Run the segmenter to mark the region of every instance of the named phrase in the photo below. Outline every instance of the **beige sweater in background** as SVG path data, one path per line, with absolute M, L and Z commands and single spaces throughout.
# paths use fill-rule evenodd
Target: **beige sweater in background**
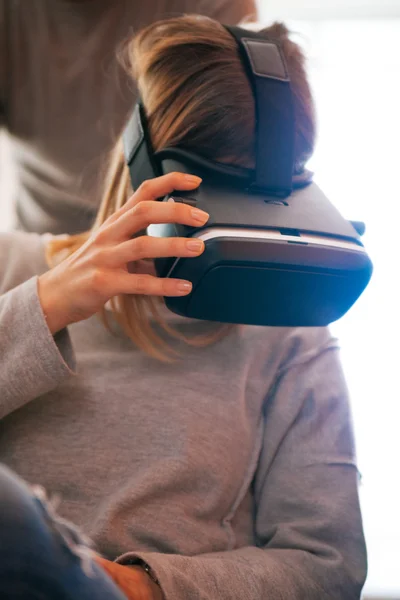
M 11 137 L 11 158 L 17 172 L 16 205 L 19 227 L 28 231 L 63 233 L 73 233 L 89 228 L 96 212 L 101 193 L 101 174 L 106 158 L 134 105 L 135 97 L 132 83 L 117 63 L 116 51 L 120 44 L 139 29 L 159 19 L 189 13 L 206 15 L 228 24 L 234 24 L 255 13 L 254 0 L 0 0 L 0 125 L 6 127 Z M 11 202 L 11 198 L 1 197 L 0 203 Z

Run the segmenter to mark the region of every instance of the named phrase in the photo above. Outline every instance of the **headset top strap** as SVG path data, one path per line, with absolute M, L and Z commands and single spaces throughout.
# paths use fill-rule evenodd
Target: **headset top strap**
M 264 194 L 286 198 L 292 191 L 294 182 L 294 137 L 295 125 L 292 93 L 286 63 L 278 42 L 266 39 L 262 34 L 235 27 L 226 27 L 237 41 L 241 58 L 252 87 L 256 109 L 256 166 L 255 170 L 245 172 L 233 167 L 228 167 L 198 158 L 202 168 L 207 167 L 210 173 L 223 175 L 234 184 Z M 154 153 L 148 129 L 146 114 L 142 105 L 138 102 L 123 134 L 123 141 L 126 161 L 129 166 L 133 188 L 137 188 L 143 180 L 155 177 L 162 174 L 159 153 Z M 307 173 L 307 184 L 311 174 Z M 195 158 L 194 154 L 191 158 L 192 163 Z
M 249 31 L 238 27 L 226 27 L 227 31 L 236 39 L 241 59 L 252 87 L 256 108 L 256 160 L 255 179 L 251 187 L 255 190 L 281 196 L 288 196 L 292 190 L 292 180 L 294 168 L 294 146 L 295 124 L 293 100 L 287 66 L 279 43 L 258 32 Z

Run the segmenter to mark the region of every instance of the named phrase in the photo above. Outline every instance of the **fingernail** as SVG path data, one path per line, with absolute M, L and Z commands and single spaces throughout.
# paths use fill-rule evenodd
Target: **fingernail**
M 208 221 L 209 217 L 209 214 L 199 209 L 193 209 L 191 212 L 192 218 L 200 223 L 204 223 Z
M 199 240 L 196 240 L 192 239 L 188 241 L 187 240 L 186 245 L 187 249 L 194 252 L 199 252 L 203 247 L 203 242 Z
M 184 178 L 187 182 L 192 183 L 196 185 L 199 185 L 202 181 L 203 180 L 199 177 L 193 175 L 187 174 L 186 175 L 185 173 Z
M 178 292 L 183 293 L 181 294 L 186 294 L 190 292 L 192 288 L 192 283 L 190 282 L 185 281 L 181 281 L 177 284 L 177 288 Z

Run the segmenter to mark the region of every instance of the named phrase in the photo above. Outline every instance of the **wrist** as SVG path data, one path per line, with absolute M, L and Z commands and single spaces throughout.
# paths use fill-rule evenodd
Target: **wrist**
M 158 581 L 154 575 L 152 571 L 147 564 L 142 561 L 132 565 L 126 565 L 130 568 L 137 571 L 141 573 L 146 583 L 147 593 L 148 595 L 147 600 L 165 600 L 165 598 L 160 585 Z
M 48 278 L 47 272 L 42 275 L 38 278 L 38 293 L 39 299 L 46 321 L 48 327 L 52 335 L 54 335 L 66 327 L 69 323 L 66 314 L 68 313 L 63 308 L 62 295 L 58 286 L 52 285 Z
M 134 565 L 127 565 L 127 567 L 139 573 L 140 573 L 141 579 L 144 585 L 143 588 L 143 600 L 165 600 L 165 599 L 160 586 L 153 580 L 147 571 L 140 566 Z

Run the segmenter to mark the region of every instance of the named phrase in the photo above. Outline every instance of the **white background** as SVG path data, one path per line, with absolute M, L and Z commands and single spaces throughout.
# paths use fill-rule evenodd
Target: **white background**
M 398 312 L 400 308 L 399 278 L 400 266 L 399 234 L 400 230 L 400 194 L 399 190 L 400 154 L 400 19 L 388 18 L 392 15 L 400 17 L 400 0 L 260 0 L 262 21 L 277 17 L 293 20 L 287 21 L 309 54 L 309 68 L 317 103 L 320 126 L 318 147 L 311 165 L 315 172 L 317 181 L 347 218 L 366 221 L 367 231 L 364 240 L 374 261 L 375 271 L 371 284 L 356 306 L 333 329 L 342 341 L 344 365 L 351 392 L 360 468 L 363 475 L 361 491 L 363 513 L 369 549 L 370 571 L 365 593 L 383 598 L 400 598 L 400 486 L 399 482 L 400 432 L 399 350 L 400 332 Z M 10 226 L 11 210 L 12 167 L 8 162 L 6 140 L 0 137 L 0 230 Z
M 345 18 L 387 18 L 400 17 L 400 0 L 256 0 L 260 8 L 261 17 L 265 19 L 276 18 L 303 20 L 313 20 Z
M 371 284 L 361 299 L 345 318 L 333 327 L 342 342 L 344 364 L 351 393 L 360 467 L 363 477 L 361 496 L 369 553 L 370 573 L 365 592 L 385 598 L 400 597 L 400 485 L 399 481 L 400 437 L 399 345 L 400 331 L 398 312 L 400 305 L 400 293 L 398 233 L 400 229 L 399 152 L 400 128 L 400 53 L 397 46 L 400 36 L 400 20 L 392 20 L 309 22 L 292 26 L 304 31 L 309 41 L 310 69 L 320 118 L 320 137 L 313 164 L 317 180 L 346 217 L 367 222 L 367 231 L 364 241 L 374 261 L 375 270 Z

